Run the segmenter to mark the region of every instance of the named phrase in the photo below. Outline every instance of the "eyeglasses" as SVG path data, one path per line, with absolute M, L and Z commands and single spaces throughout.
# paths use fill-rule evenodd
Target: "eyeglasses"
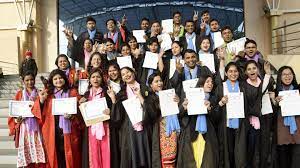
M 283 74 L 281 75 L 285 77 L 292 76 L 294 75 L 291 73 L 287 74 Z

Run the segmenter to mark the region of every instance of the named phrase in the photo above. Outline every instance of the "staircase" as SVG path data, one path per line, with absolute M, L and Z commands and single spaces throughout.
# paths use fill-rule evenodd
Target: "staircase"
M 15 148 L 14 143 L 13 137 L 8 136 L 9 131 L 8 128 L 7 122 L 8 112 L 8 104 L 9 100 L 13 99 L 17 91 L 21 85 L 18 75 L 4 75 L 4 77 L 0 79 L 0 168 L 15 168 L 16 166 L 17 154 L 17 149 Z M 47 73 L 42 73 L 37 75 L 36 80 L 36 87 L 40 89 L 44 87 L 40 79 L 41 75 L 46 77 L 46 78 L 50 75 Z

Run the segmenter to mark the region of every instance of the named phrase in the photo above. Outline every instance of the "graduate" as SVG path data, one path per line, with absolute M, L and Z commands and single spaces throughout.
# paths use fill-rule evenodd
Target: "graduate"
M 149 76 L 148 82 L 150 89 L 148 95 L 145 97 L 144 104 L 145 119 L 144 120 L 145 127 L 148 127 L 152 146 L 152 167 L 159 168 L 176 168 L 177 146 L 177 138 L 179 135 L 180 127 L 177 115 L 172 115 L 164 117 L 161 117 L 161 114 L 159 102 L 159 91 L 163 91 L 163 82 L 161 77 L 159 73 L 154 73 Z M 175 102 L 179 103 L 179 97 L 175 95 L 174 100 Z
M 185 22 L 185 35 L 179 38 L 180 43 L 183 45 L 183 49 L 184 51 L 188 49 L 194 50 L 197 54 L 199 52 L 200 42 L 200 36 L 195 34 L 195 24 L 192 20 L 188 20 L 186 21 Z
M 110 168 L 110 138 L 109 121 L 103 121 L 88 127 L 88 149 L 89 167 L 92 168 Z M 89 75 L 89 85 L 88 90 L 83 98 L 81 98 L 79 103 L 83 103 L 87 101 L 90 101 L 101 98 L 106 96 L 106 87 L 103 78 L 102 72 L 101 70 L 96 68 L 91 71 Z M 110 113 L 110 109 L 108 108 L 103 111 L 103 114 L 109 115 Z
M 103 75 L 104 77 L 104 81 L 108 80 L 107 79 L 106 68 L 107 61 L 104 55 L 103 55 L 98 52 L 94 52 L 91 56 L 89 61 L 88 64 L 87 68 L 87 72 L 84 73 L 89 74 L 90 74 L 90 72 L 94 69 L 98 69 L 96 68 L 103 70 L 101 71 L 105 73 Z
M 150 143 L 148 137 L 148 133 L 146 128 L 145 130 L 141 121 L 133 126 L 121 102 L 129 98 L 137 97 L 142 105 L 144 103 L 144 99 L 141 94 L 140 89 L 140 84 L 136 81 L 135 77 L 134 70 L 128 67 L 123 67 L 121 70 L 121 75 L 122 79 L 121 88 L 120 92 L 116 96 L 114 92 L 108 92 L 108 94 L 111 99 L 113 104 L 111 111 L 111 122 L 112 126 L 119 130 L 119 149 L 120 153 L 113 154 L 114 156 L 119 155 L 120 159 L 120 168 L 140 168 L 138 167 L 151 168 Z
M 213 111 L 210 102 L 214 99 L 214 95 L 211 93 L 214 86 L 213 81 L 213 77 L 210 75 L 206 75 L 200 77 L 197 83 L 196 88 L 203 87 L 205 94 L 205 100 L 204 104 L 207 106 L 208 114 L 196 115 L 188 115 L 187 112 L 188 99 L 184 99 L 181 110 L 180 114 L 182 131 L 180 135 L 179 141 L 178 158 L 177 167 L 196 168 L 203 168 L 218 167 L 219 159 L 218 141 L 217 137 L 213 123 L 214 116 L 215 111 Z
M 69 86 L 71 87 L 75 87 L 78 80 L 76 72 L 77 71 L 73 68 L 71 68 L 71 65 L 69 61 L 67 56 L 65 54 L 61 54 L 59 55 L 58 55 L 55 61 L 55 64 L 59 70 L 63 71 L 67 77 Z
M 41 132 L 40 125 L 42 118 L 40 111 L 32 111 L 34 116 L 35 117 L 26 117 L 28 118 L 17 117 L 19 118 L 11 117 L 8 118 L 9 133 L 10 136 L 14 136 L 15 145 L 18 150 L 17 167 L 24 167 L 28 168 L 35 167 L 45 167 L 46 160 L 45 155 L 45 151 L 43 147 L 43 142 Z M 35 87 L 35 73 L 30 71 L 25 71 L 22 78 L 24 86 L 25 86 L 23 90 L 19 90 L 16 94 L 14 100 L 21 101 L 35 101 L 38 95 L 38 91 Z
M 277 116 L 277 160 L 277 164 L 279 168 L 289 167 L 290 168 L 294 168 L 299 167 L 300 161 L 300 123 L 300 116 L 289 116 L 283 117 L 281 114 L 281 108 L 278 106 L 283 97 L 278 95 L 280 91 L 293 90 L 299 90 L 298 84 L 296 78 L 296 76 L 292 68 L 288 66 L 282 66 L 278 71 L 277 81 L 276 86 L 276 91 L 275 93 L 276 97 L 273 101 L 277 106 L 276 110 Z
M 132 56 L 135 58 L 133 59 L 138 59 L 142 57 L 144 55 L 145 51 L 145 43 L 138 44 L 137 41 L 136 37 L 131 35 L 128 38 L 128 39 L 127 43 L 129 44 Z
M 125 56 L 129 56 L 131 57 L 133 69 L 137 69 L 140 63 L 138 61 L 138 59 L 137 59 L 132 55 L 130 46 L 128 45 L 130 44 L 124 43 L 120 46 L 121 51 L 121 55 L 120 53 L 119 57 Z
M 49 78 L 49 86 L 48 90 L 42 90 L 39 94 L 39 99 L 36 100 L 34 106 L 34 111 L 40 112 L 42 116 L 42 128 L 43 142 L 44 142 L 47 159 L 47 163 L 46 167 L 53 168 L 81 168 L 81 133 L 84 126 L 81 115 L 79 113 L 74 115 L 67 114 L 67 108 L 65 115 L 52 115 L 52 105 L 53 99 L 58 99 L 62 98 L 75 97 L 79 98 L 78 94 L 76 90 L 70 88 L 66 74 L 62 70 L 56 69 L 50 73 Z
M 119 53 L 116 51 L 118 51 L 115 46 L 115 42 L 111 39 L 109 38 L 105 40 L 106 50 L 106 58 L 108 61 L 115 60 L 118 55 L 119 57 Z
M 236 63 L 230 62 L 225 68 L 225 74 L 227 78 L 223 84 L 218 85 L 215 91 L 216 99 L 217 100 L 213 103 L 213 107 L 216 112 L 215 114 L 219 114 L 215 118 L 217 131 L 217 135 L 219 140 L 220 160 L 220 167 L 229 168 L 237 168 L 246 167 L 247 163 L 247 143 L 246 145 L 247 139 L 247 128 L 250 122 L 246 119 L 227 119 L 226 108 L 226 103 L 228 102 L 228 98 L 227 93 L 242 92 L 244 93 L 244 107 L 247 107 L 247 104 L 245 96 L 245 90 L 241 83 L 240 78 L 239 80 L 240 75 Z

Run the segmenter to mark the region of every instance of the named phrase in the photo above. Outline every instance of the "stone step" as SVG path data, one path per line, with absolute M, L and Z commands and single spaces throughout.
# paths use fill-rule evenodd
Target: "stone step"
M 12 136 L 7 136 L 9 135 L 5 136 L 0 136 L 0 141 L 14 141 L 14 137 Z
M 6 118 L 0 118 L 0 128 L 2 126 L 6 126 L 7 129 L 8 119 Z
M 7 129 L 0 129 L 0 137 L 4 136 L 8 136 L 9 134 L 9 130 Z
M 13 141 L 0 141 L 0 149 L 7 149 L 5 150 L 11 149 L 15 149 L 15 142 Z
M 0 155 L 17 155 L 17 153 L 18 149 L 14 148 L 15 149 L 1 149 L 0 147 Z M 0 166 L 1 168 L 1 164 Z
M 9 168 L 14 166 L 15 168 L 16 166 L 17 155 L 0 155 L 0 168 Z

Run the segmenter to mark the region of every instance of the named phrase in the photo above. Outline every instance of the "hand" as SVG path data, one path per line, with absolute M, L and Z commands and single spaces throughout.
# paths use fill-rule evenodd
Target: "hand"
M 204 104 L 207 108 L 208 112 L 209 111 L 211 110 L 211 106 L 209 105 L 211 105 L 210 101 L 206 100 L 205 99 Z
M 268 93 L 270 97 L 270 99 L 274 100 L 275 102 L 275 92 L 268 92 Z
M 163 56 L 165 52 L 164 50 L 161 50 L 158 55 L 158 56 L 160 60 Z
M 176 95 L 175 95 L 173 99 L 174 102 L 179 103 L 180 101 L 179 97 Z
M 21 117 L 23 116 L 18 116 L 20 117 L 15 118 L 14 122 L 15 120 L 15 123 L 19 124 L 23 122 L 22 121 L 25 119 Z
M 201 30 L 205 30 L 206 28 L 206 24 L 203 19 L 201 19 L 201 23 L 200 26 Z
M 109 86 L 108 87 L 107 93 L 108 95 L 111 99 L 114 104 L 116 100 L 115 93 L 112 88 L 113 87 Z
M 73 118 L 72 117 L 72 115 L 70 114 L 65 113 L 64 116 L 64 118 L 69 119 Z
M 41 90 L 38 94 L 39 94 L 40 102 L 41 103 L 43 104 L 46 99 L 48 94 L 47 93 L 46 89 Z
M 79 104 L 81 104 L 87 101 L 88 100 L 84 97 L 83 97 L 79 100 Z
M 281 100 L 282 102 L 283 97 L 281 96 L 277 96 L 275 99 L 275 100 L 278 104 Z
M 185 98 L 182 104 L 182 105 L 185 111 L 186 109 L 187 111 L 188 100 L 189 99 Z
M 241 58 L 245 57 L 245 52 L 244 51 L 240 51 L 239 53 L 238 51 L 238 56 L 243 57 Z
M 125 14 L 124 14 L 121 20 L 121 26 L 125 26 L 127 21 L 127 18 Z
M 225 60 L 226 54 L 226 49 L 223 47 L 219 48 L 217 50 L 217 55 L 220 60 Z
M 194 11 L 193 17 L 193 21 L 196 22 L 198 19 L 198 11 Z
M 271 67 L 270 62 L 266 61 L 264 63 L 264 70 L 266 74 L 271 75 Z
M 105 54 L 106 52 L 106 45 L 102 43 L 103 44 L 98 44 L 98 46 L 97 51 L 101 54 Z
M 73 27 L 64 26 L 65 30 L 64 28 L 63 32 L 68 40 L 72 39 L 73 37 Z
M 183 68 L 182 64 L 181 64 L 179 59 L 176 59 L 176 70 L 180 73 L 184 72 L 183 71 Z
M 92 51 L 93 53 L 97 51 L 98 50 L 99 42 L 98 44 L 97 40 L 93 46 Z
M 108 108 L 109 109 L 105 109 L 103 112 L 103 114 L 110 115 L 110 109 Z
M 140 88 L 136 87 L 135 88 L 134 86 L 133 91 L 136 96 L 141 96 Z
M 219 104 L 221 107 L 228 103 L 228 96 L 226 94 L 221 100 L 219 103 Z

